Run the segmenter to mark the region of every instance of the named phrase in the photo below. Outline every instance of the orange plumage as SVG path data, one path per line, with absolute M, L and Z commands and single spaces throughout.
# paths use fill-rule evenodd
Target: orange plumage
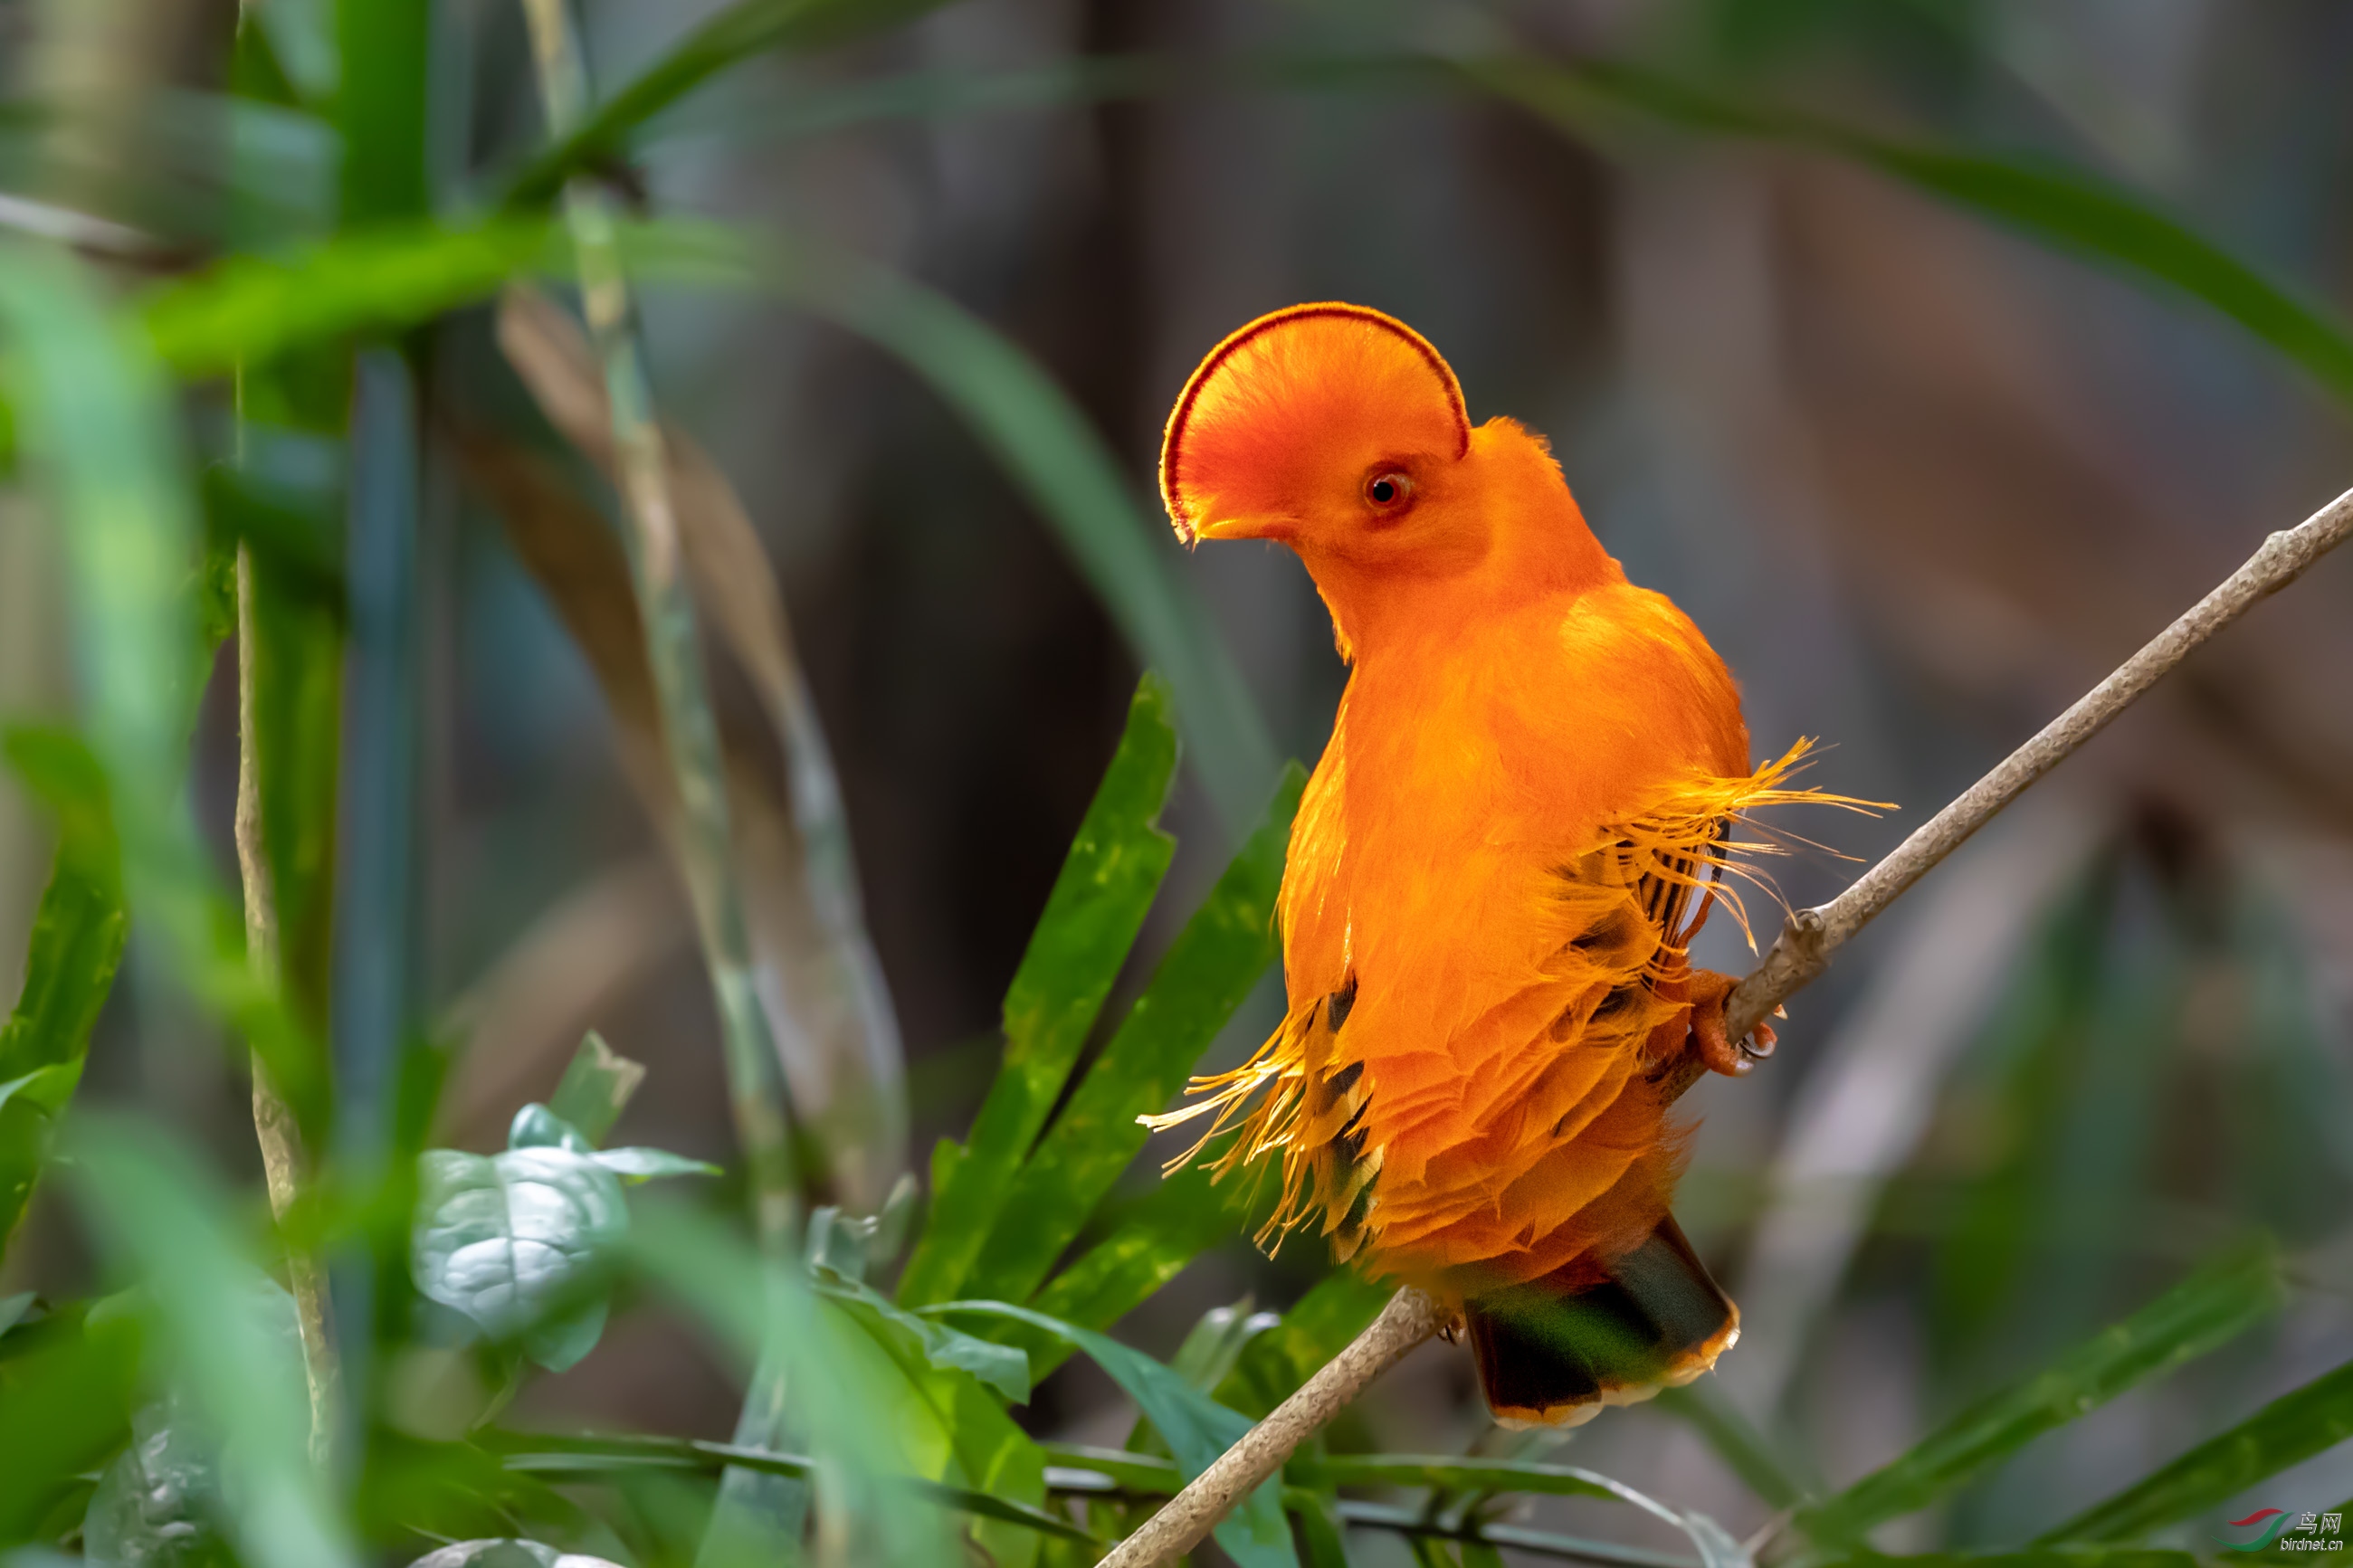
M 1425 340 L 1376 310 L 1324 303 L 1273 313 L 1227 338 L 1194 374 L 1170 416 L 1162 462 L 1163 494 L 1182 539 L 1274 539 L 1297 551 L 1316 581 L 1352 672 L 1329 744 L 1305 793 L 1290 845 L 1280 910 L 1290 1016 L 1257 1057 L 1160 1125 L 1216 1111 L 1215 1128 L 1240 1124 L 1225 1167 L 1280 1156 L 1285 1195 L 1264 1242 L 1310 1222 L 1369 1270 L 1467 1300 L 1491 1403 L 1508 1418 L 1563 1421 L 1697 1373 L 1736 1335 L 1736 1313 L 1691 1258 L 1667 1212 L 1680 1140 L 1666 1120 L 1665 1067 L 1689 1048 L 1723 1071 L 1745 1065 L 1721 1027 L 1725 978 L 1689 969 L 1685 950 L 1721 889 L 1732 824 L 1754 805 L 1816 795 L 1782 787 L 1804 745 L 1754 771 L 1735 682 L 1695 626 L 1663 595 L 1632 585 L 1588 530 L 1544 440 L 1507 418 L 1472 426 L 1454 374 Z M 1542 1357 L 1506 1307 L 1578 1300 L 1608 1320 L 1567 1370 L 1517 1365 Z

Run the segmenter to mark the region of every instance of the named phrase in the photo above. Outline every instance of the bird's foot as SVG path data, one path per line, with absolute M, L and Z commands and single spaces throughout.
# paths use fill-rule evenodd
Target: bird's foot
M 1725 1015 L 1726 1001 L 1739 981 L 1734 976 L 1711 970 L 1690 971 L 1690 1046 L 1710 1070 L 1729 1076 L 1743 1076 L 1773 1052 L 1778 1036 L 1768 1025 L 1759 1023 L 1751 1034 L 1737 1041 L 1729 1038 Z

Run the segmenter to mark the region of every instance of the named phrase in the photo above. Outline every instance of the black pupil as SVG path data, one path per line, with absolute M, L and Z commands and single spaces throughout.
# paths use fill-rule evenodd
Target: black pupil
M 1375 480 L 1370 489 L 1371 499 L 1377 503 L 1386 504 L 1395 500 L 1397 495 L 1397 485 L 1393 479 L 1384 477 Z

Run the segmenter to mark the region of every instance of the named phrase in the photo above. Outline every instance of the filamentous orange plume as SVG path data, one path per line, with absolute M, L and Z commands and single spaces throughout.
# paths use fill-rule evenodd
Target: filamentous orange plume
M 1219 343 L 1189 381 L 1169 418 L 1160 475 L 1180 538 L 1280 540 L 1311 570 L 1352 671 L 1334 731 L 1295 819 L 1280 903 L 1289 1016 L 1250 1063 L 1192 1087 L 1207 1096 L 1153 1124 L 1208 1118 L 1211 1133 L 1233 1130 L 1219 1172 L 1279 1159 L 1282 1198 L 1261 1244 L 1312 1225 L 1344 1259 L 1462 1302 L 1490 1405 L 1505 1421 L 1566 1423 L 1699 1374 L 1737 1335 L 1737 1312 L 1694 1257 L 1668 1210 L 1682 1137 L 1668 1120 L 1667 1069 L 1687 1050 L 1725 1073 L 1748 1065 L 1722 1022 L 1730 979 L 1688 966 L 1689 941 L 1717 902 L 1740 912 L 1722 873 L 1738 870 L 1737 823 L 1757 805 L 1838 798 L 1788 786 L 1808 742 L 1753 769 L 1736 685 L 1696 626 L 1664 596 L 1632 585 L 1588 530 L 1544 440 L 1506 418 L 1472 427 L 1454 374 L 1426 340 L 1382 313 L 1353 305 L 1312 303 L 1262 317 Z

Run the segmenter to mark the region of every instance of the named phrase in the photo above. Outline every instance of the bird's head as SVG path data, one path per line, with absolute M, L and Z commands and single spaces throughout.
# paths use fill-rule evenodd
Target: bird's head
M 1180 540 L 1268 539 L 1287 544 L 1303 557 L 1335 616 L 1345 645 L 1404 605 L 1431 606 L 1438 584 L 1486 585 L 1499 591 L 1579 585 L 1616 570 L 1585 525 L 1542 440 L 1507 419 L 1472 427 L 1456 376 L 1429 342 L 1393 318 L 1362 306 L 1324 302 L 1296 306 L 1260 318 L 1221 342 L 1189 379 L 1166 425 L 1160 470 L 1163 496 Z

